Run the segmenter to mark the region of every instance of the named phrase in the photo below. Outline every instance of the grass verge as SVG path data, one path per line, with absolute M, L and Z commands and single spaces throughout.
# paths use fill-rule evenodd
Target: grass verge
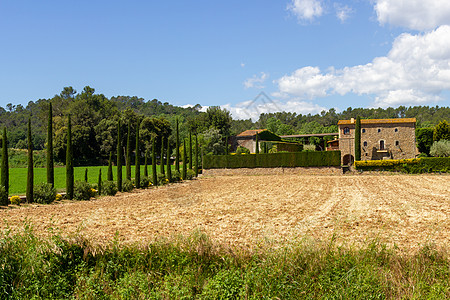
M 411 255 L 402 254 L 375 241 L 360 249 L 336 246 L 332 243 L 323 243 L 302 241 L 279 249 L 263 248 L 250 252 L 237 249 L 226 249 L 214 244 L 201 231 L 173 242 L 157 241 L 145 246 L 123 246 L 116 240 L 104 247 L 93 247 L 88 240 L 81 238 L 64 239 L 57 233 L 46 239 L 39 239 L 28 225 L 24 230 L 18 233 L 4 232 L 0 240 L 0 295 L 5 298 L 29 299 L 33 298 L 70 299 L 214 299 L 297 299 L 310 298 L 375 299 L 414 298 L 441 299 L 450 298 L 450 260 L 447 252 L 428 246 Z

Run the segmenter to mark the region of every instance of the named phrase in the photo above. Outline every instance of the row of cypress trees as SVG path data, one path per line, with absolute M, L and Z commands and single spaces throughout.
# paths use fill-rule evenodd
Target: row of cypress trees
M 74 172 L 73 159 L 72 138 L 71 115 L 68 116 L 67 131 L 66 162 L 66 197 L 73 200 L 74 186 Z M 31 119 L 28 119 L 27 145 L 28 147 L 28 164 L 26 198 L 28 203 L 33 203 L 34 181 L 33 150 L 31 127 Z M 53 127 L 52 104 L 49 104 L 48 121 L 47 152 L 47 183 L 54 187 L 53 137 Z M 192 169 L 194 168 L 195 176 L 198 176 L 198 144 L 197 135 L 195 135 L 195 164 L 193 165 L 192 133 L 189 133 L 189 167 L 187 161 L 186 144 L 183 140 L 183 163 L 182 178 L 187 179 L 187 168 Z M 7 196 L 9 192 L 9 171 L 6 128 L 4 128 L 2 142 L 2 154 L 0 183 L 5 189 Z M 119 118 L 118 124 L 117 149 L 117 186 L 119 191 L 122 191 L 122 162 L 120 158 L 122 157 L 121 136 L 121 122 Z M 164 136 L 161 139 L 161 157 L 160 170 L 162 174 L 165 174 L 165 168 L 164 163 L 167 164 L 167 177 L 170 181 L 172 177 L 170 165 L 170 150 L 169 139 L 167 139 L 166 156 L 166 162 L 164 162 Z M 126 178 L 131 181 L 131 152 L 130 141 L 131 125 L 129 122 L 128 129 L 126 156 Z M 152 146 L 152 181 L 157 184 L 155 140 L 153 137 Z M 176 158 L 175 167 L 178 173 L 180 169 L 179 150 L 179 124 L 177 118 L 176 123 Z M 135 182 L 137 188 L 140 188 L 140 160 L 139 155 L 136 155 Z M 112 152 L 110 152 L 108 164 L 107 181 L 113 181 L 112 160 Z M 140 149 L 139 126 L 139 120 L 136 129 L 136 149 Z M 145 161 L 144 176 L 148 176 L 147 165 L 147 153 L 145 154 Z M 1 199 L 0 205 L 8 205 L 8 200 L 6 196 L 6 199 Z M 101 169 L 99 172 L 98 187 L 101 191 Z

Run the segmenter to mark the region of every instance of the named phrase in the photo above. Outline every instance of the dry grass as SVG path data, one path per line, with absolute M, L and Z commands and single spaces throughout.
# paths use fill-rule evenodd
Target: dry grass
M 236 247 L 252 248 L 266 242 L 276 244 L 307 236 L 322 240 L 329 240 L 334 236 L 338 242 L 361 244 L 374 238 L 391 245 L 395 244 L 404 249 L 414 250 L 430 242 L 439 247 L 450 245 L 450 176 L 438 175 L 374 175 L 320 176 L 288 174 L 286 175 L 205 177 L 188 182 L 83 202 L 65 202 L 52 205 L 32 205 L 0 210 L 0 230 L 22 228 L 25 221 L 32 224 L 37 234 L 46 235 L 50 228 L 57 228 L 64 236 L 79 233 L 100 244 L 110 242 L 117 233 L 123 243 L 149 242 L 160 237 L 173 237 L 177 235 L 188 235 L 199 228 L 215 242 Z

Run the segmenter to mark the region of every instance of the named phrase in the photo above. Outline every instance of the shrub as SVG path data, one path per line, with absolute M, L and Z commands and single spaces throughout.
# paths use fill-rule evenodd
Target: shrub
M 20 197 L 18 196 L 12 196 L 10 199 L 10 203 L 16 205 L 20 205 L 21 201 Z
M 141 188 L 145 188 L 149 187 L 150 181 L 150 179 L 146 176 L 145 176 L 141 178 L 140 182 L 140 186 Z
M 63 196 L 62 198 L 62 195 L 58 193 L 57 195 L 56 193 L 55 201 L 59 201 L 62 200 Z
M 195 176 L 195 171 L 190 169 L 188 169 L 187 172 L 187 179 L 190 180 L 194 178 Z
M 133 190 L 134 188 L 134 186 L 131 180 L 126 179 L 126 180 L 123 181 L 123 183 L 122 188 L 123 192 L 129 192 Z
M 166 182 L 166 178 L 165 174 L 159 173 L 157 175 L 158 184 L 156 185 L 162 185 L 168 183 Z
M 433 143 L 430 149 L 430 154 L 435 157 L 449 157 L 450 155 L 450 141 L 448 140 L 441 140 Z
M 306 144 L 308 145 L 304 145 L 303 148 L 304 151 L 315 151 L 316 147 L 316 145 L 312 144 Z
M 237 155 L 242 154 L 250 154 L 250 150 L 248 148 L 241 146 L 239 146 L 236 151 L 236 153 Z
M 1 199 L 0 203 L 8 203 L 8 193 L 6 192 L 6 188 L 4 186 L 0 186 L 0 201 Z
M 102 194 L 110 196 L 115 196 L 118 190 L 117 185 L 112 181 L 104 181 L 102 185 Z
M 52 184 L 45 183 L 41 183 L 35 187 L 34 190 L 33 194 L 34 200 L 36 203 L 47 204 L 52 203 L 56 198 L 56 190 L 52 185 Z
M 79 200 L 89 200 L 91 197 L 92 191 L 91 193 L 91 188 L 92 188 L 90 184 L 86 182 L 82 181 L 76 181 L 74 187 L 74 199 Z
M 181 174 L 180 172 L 175 170 L 172 174 L 172 182 L 177 182 L 181 181 Z

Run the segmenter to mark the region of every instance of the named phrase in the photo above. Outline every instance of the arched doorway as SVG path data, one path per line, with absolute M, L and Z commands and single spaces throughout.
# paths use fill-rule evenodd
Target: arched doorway
M 350 154 L 346 154 L 348 155 L 344 155 L 343 160 L 343 165 L 351 165 L 353 163 L 354 159 L 354 157 Z

